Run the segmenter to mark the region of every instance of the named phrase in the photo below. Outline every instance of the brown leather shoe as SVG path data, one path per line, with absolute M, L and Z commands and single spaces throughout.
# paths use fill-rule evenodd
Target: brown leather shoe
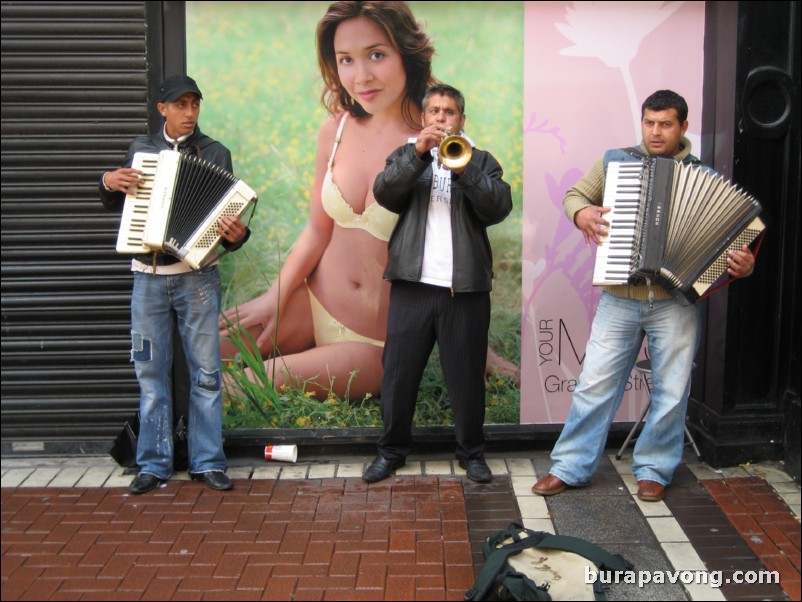
M 640 500 L 648 502 L 655 502 L 663 500 L 665 495 L 665 486 L 657 482 L 649 480 L 639 481 L 639 486 L 637 496 Z
M 557 477 L 551 474 L 540 480 L 532 486 L 532 492 L 542 496 L 549 496 L 558 494 L 563 492 L 568 486 L 567 484 Z

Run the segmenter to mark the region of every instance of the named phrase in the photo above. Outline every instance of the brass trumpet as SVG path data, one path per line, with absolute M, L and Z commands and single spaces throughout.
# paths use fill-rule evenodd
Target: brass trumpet
M 469 163 L 472 155 L 472 147 L 466 138 L 458 135 L 453 135 L 449 133 L 441 142 L 438 149 L 438 161 L 450 170 L 462 168 Z

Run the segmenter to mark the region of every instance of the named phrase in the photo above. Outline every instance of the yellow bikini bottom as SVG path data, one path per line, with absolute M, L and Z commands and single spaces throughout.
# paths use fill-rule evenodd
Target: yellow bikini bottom
M 314 336 L 317 345 L 325 345 L 334 343 L 349 342 L 355 342 L 366 343 L 383 348 L 384 341 L 377 340 L 366 337 L 359 334 L 350 329 L 334 318 L 323 306 L 315 296 L 307 284 L 307 288 L 311 306 Z

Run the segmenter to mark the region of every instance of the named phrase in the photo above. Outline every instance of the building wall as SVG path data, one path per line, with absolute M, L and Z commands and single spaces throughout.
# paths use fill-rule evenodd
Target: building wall
M 159 117 L 149 107 L 153 91 L 163 76 L 184 70 L 183 2 L 122 2 L 110 4 L 61 2 L 2 3 L 2 362 L 2 452 L 11 453 L 103 452 L 137 405 L 138 389 L 128 357 L 130 280 L 127 258 L 113 252 L 120 216 L 105 212 L 97 197 L 97 179 L 102 171 L 118 167 L 132 137 L 158 127 Z M 709 311 L 705 357 L 690 414 L 716 463 L 778 457 L 795 447 L 798 475 L 799 425 L 799 16 L 794 2 L 755 3 L 709 3 L 706 36 L 716 36 L 705 49 L 705 107 L 707 123 L 702 136 L 713 136 L 709 161 L 755 191 L 767 189 L 776 226 L 768 230 L 772 241 L 759 260 L 757 279 L 767 292 L 730 296 Z M 763 65 L 786 71 L 790 79 L 788 128 L 770 136 L 743 119 L 744 111 L 757 121 L 775 118 L 754 111 L 775 102 L 770 94 L 746 103 L 750 74 Z M 769 170 L 758 159 L 769 151 L 776 167 Z M 762 50 L 770 41 L 780 45 L 769 58 Z M 773 88 L 785 99 L 781 83 Z

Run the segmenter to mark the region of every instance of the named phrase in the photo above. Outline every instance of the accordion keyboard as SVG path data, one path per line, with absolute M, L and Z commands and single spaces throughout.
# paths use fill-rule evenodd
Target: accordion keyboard
M 132 168 L 142 171 L 143 175 L 135 191 L 126 195 L 123 210 L 116 248 L 119 253 L 150 253 L 150 248 L 144 245 L 143 239 L 148 215 L 149 205 L 158 163 L 159 155 L 155 153 L 135 153 L 132 164 Z
M 630 275 L 633 251 L 638 231 L 638 218 L 643 190 L 643 165 L 639 162 L 610 162 L 607 168 L 603 205 L 611 210 L 602 216 L 610 225 L 598 246 L 593 276 L 593 285 L 609 285 L 626 284 Z

